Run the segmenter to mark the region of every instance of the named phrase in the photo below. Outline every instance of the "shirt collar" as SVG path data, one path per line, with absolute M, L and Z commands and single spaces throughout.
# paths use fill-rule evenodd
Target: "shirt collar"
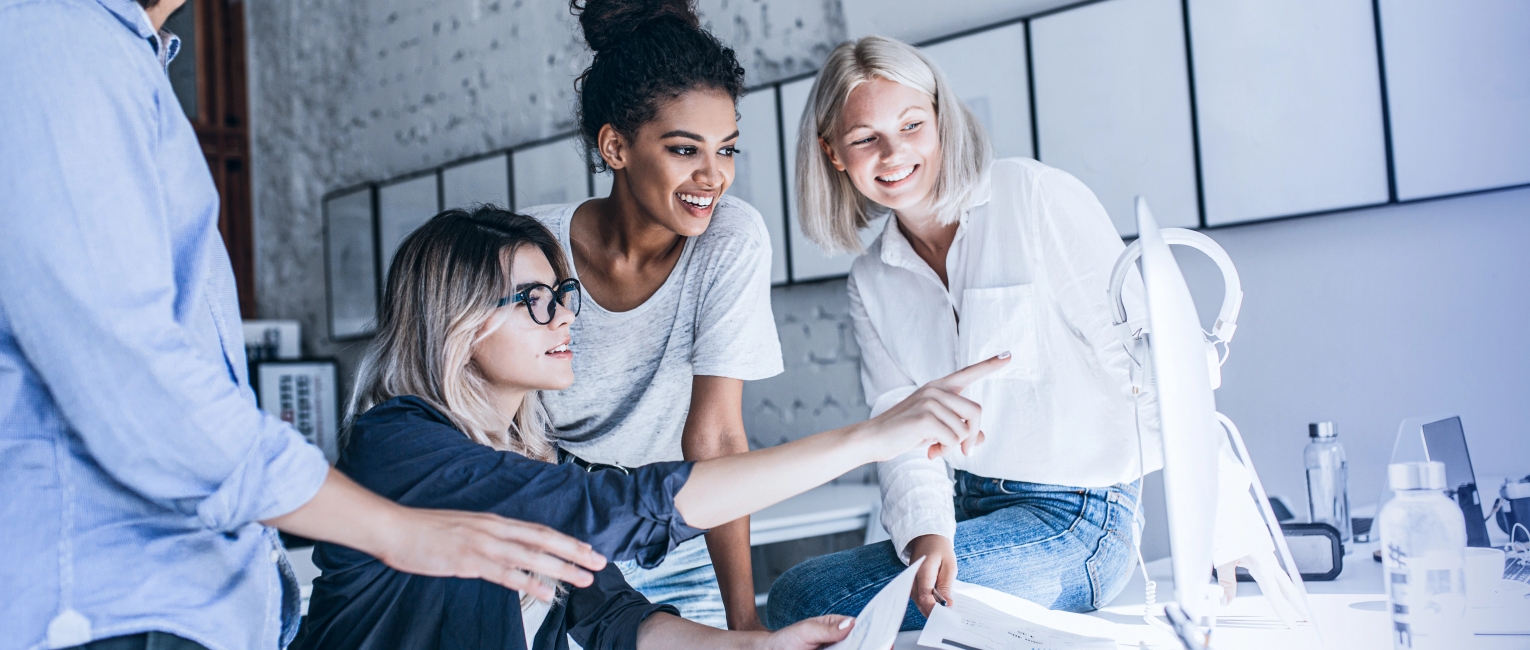
M 140 38 L 148 39 L 158 36 L 146 12 L 136 0 L 97 0 L 101 5 L 116 16 L 126 26 L 133 30 Z
M 896 224 L 896 218 L 889 209 L 877 207 L 888 216 L 883 232 L 878 239 L 880 247 L 880 258 L 885 264 L 908 268 L 917 268 L 926 264 L 919 257 Z M 972 203 L 959 215 L 957 238 L 961 238 L 966 228 L 972 209 L 984 205 L 990 201 L 992 196 L 991 173 L 991 165 L 982 175 L 979 184 L 972 196 Z
M 143 7 L 135 0 L 97 0 L 102 6 L 113 14 L 126 26 L 141 38 L 149 41 L 162 67 L 166 66 L 178 55 L 181 45 L 179 37 L 166 30 L 156 30 Z

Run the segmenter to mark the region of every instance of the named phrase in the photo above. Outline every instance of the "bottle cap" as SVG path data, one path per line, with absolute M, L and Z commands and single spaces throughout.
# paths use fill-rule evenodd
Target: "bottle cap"
M 1324 421 L 1326 422 L 1309 423 L 1309 437 L 1314 438 L 1334 438 L 1337 434 L 1335 424 L 1331 421 Z
M 1442 490 L 1446 487 L 1445 465 L 1440 462 L 1433 461 L 1429 462 L 1413 462 L 1389 464 L 1388 469 L 1389 484 L 1392 490 Z

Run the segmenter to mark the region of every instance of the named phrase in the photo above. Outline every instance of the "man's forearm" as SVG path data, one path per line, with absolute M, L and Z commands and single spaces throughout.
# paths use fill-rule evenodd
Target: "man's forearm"
M 332 467 L 323 485 L 310 501 L 292 512 L 261 522 L 287 532 L 315 540 L 336 543 L 379 557 L 387 541 L 387 531 L 394 527 L 389 523 L 395 519 L 400 507 L 362 487 Z

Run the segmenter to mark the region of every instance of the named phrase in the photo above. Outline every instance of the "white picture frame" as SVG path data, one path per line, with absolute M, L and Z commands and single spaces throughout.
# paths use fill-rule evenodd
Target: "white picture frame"
M 441 170 L 442 208 L 463 208 L 477 204 L 489 204 L 506 208 L 510 207 L 510 164 L 507 154 L 501 153 L 445 167 Z
M 734 156 L 735 178 L 729 193 L 753 206 L 761 215 L 769 234 L 772 251 L 771 284 L 783 284 L 789 280 L 787 265 L 786 214 L 783 194 L 781 147 L 776 88 L 771 86 L 753 91 L 741 98 L 737 104 L 739 136 L 737 143 L 738 151 Z
M 583 154 L 582 143 L 577 135 L 570 135 L 514 151 L 512 155 L 513 189 L 515 198 L 514 207 L 518 210 L 540 205 L 573 203 L 590 197 L 592 181 Z
M 336 364 L 332 359 L 291 361 L 283 360 L 257 362 L 253 380 L 259 409 L 291 425 L 310 443 L 321 449 L 332 464 L 338 459 L 339 395 Z
M 427 174 L 398 180 L 379 186 L 377 206 L 379 252 L 381 261 L 380 274 L 384 286 L 393 257 L 404 238 L 440 211 L 439 176 L 433 171 Z
M 1201 225 L 1189 80 L 1180 0 L 1111 0 L 1037 18 L 1030 27 L 1040 161 L 1076 176 L 1096 195 L 1122 237 L 1136 237 L 1135 196 L 1145 196 L 1162 227 L 1196 228 Z

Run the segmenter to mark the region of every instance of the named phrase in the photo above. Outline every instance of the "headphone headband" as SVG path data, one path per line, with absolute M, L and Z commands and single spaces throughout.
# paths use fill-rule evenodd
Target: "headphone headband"
M 1236 322 L 1241 306 L 1243 295 L 1237 271 L 1225 250 L 1211 238 L 1199 232 L 1180 228 L 1164 228 L 1159 231 L 1168 245 L 1182 245 L 1197 249 L 1212 259 L 1221 270 L 1225 287 L 1223 303 L 1210 335 L 1214 341 L 1229 342 L 1236 331 Z M 1112 272 L 1110 286 L 1110 297 L 1115 313 L 1115 325 L 1125 324 L 1128 319 L 1122 293 L 1127 273 L 1141 256 L 1141 241 L 1133 241 L 1118 259 Z

